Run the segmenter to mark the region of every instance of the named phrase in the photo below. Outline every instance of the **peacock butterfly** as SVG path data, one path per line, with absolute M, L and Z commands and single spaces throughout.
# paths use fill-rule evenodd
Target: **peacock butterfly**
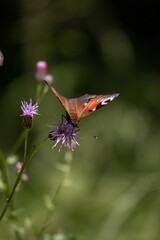
M 106 105 L 114 99 L 118 97 L 119 94 L 118 93 L 107 95 L 92 95 L 86 94 L 80 97 L 76 98 L 71 98 L 69 99 L 61 95 L 56 91 L 54 87 L 49 85 L 47 81 L 44 82 L 49 86 L 49 87 L 51 90 L 59 100 L 65 109 L 67 113 L 67 117 L 66 118 L 68 122 L 73 124 L 73 126 L 77 126 L 79 120 L 84 117 L 95 111 L 105 105 Z

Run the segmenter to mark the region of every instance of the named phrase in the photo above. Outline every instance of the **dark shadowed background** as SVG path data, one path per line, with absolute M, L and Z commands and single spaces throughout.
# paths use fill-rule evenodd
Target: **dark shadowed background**
M 57 148 L 52 149 L 54 142 L 47 142 L 39 151 L 32 160 L 27 170 L 29 181 L 23 184 L 16 198 L 22 222 L 29 218 L 37 229 L 41 224 L 45 215 L 44 197 L 54 194 L 63 173 L 57 166 L 64 163 L 66 157 L 72 158 L 69 180 L 71 182 L 61 190 L 57 201 L 58 205 L 46 233 L 53 235 L 60 231 L 75 235 L 73 239 L 114 240 L 151 240 L 160 239 L 159 221 L 160 217 L 160 78 L 160 31 L 159 27 L 160 17 L 157 0 L 148 1 L 84 0 L 79 1 L 53 0 L 30 1 L 26 0 L 6 1 L 2 0 L 0 10 L 0 48 L 4 55 L 4 66 L 0 68 L 0 127 L 0 148 L 6 155 L 22 130 L 20 105 L 22 100 L 34 99 L 34 94 L 36 86 L 35 73 L 35 63 L 39 60 L 47 60 L 49 67 L 49 71 L 54 77 L 54 87 L 63 95 L 67 97 L 77 97 L 87 93 L 102 94 L 119 92 L 120 96 L 108 106 L 101 109 L 80 121 L 81 130 L 78 140 L 80 144 L 72 154 L 67 152 L 63 148 L 59 153 Z M 47 125 L 54 125 L 65 111 L 52 93 L 48 92 L 47 96 L 40 104 L 39 110 L 40 114 L 35 120 L 34 128 L 30 136 L 30 142 L 31 146 L 47 136 L 50 129 Z M 0 231 L 4 239 L 9 236 L 8 224 L 4 222 Z M 11 179 L 15 180 L 14 169 L 11 165 L 10 169 Z M 1 210 L 4 204 L 3 192 L 0 202 Z M 97 140 L 92 136 L 97 135 Z

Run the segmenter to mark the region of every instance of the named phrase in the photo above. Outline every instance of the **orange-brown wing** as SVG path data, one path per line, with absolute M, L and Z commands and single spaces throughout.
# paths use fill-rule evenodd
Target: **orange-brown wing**
M 65 97 L 61 95 L 56 91 L 54 87 L 51 86 L 45 81 L 47 85 L 48 85 L 51 90 L 55 95 L 61 103 L 65 109 L 69 117 L 69 119 L 68 120 L 75 124 L 79 123 L 78 122 L 78 118 L 75 104 L 75 99 L 68 99 Z M 79 105 L 82 105 L 84 103 L 79 102 Z M 78 107 L 77 105 L 78 110 L 80 108 L 81 110 L 81 107 L 80 106 Z
M 84 117 L 88 115 L 94 111 L 95 111 L 101 107 L 108 104 L 110 102 L 117 97 L 118 97 L 119 94 L 103 95 L 91 95 L 85 94 L 85 95 L 79 98 L 70 100 L 75 101 L 75 103 L 74 103 L 77 115 L 78 120 L 79 120 Z
M 119 94 L 104 95 L 90 95 L 86 94 L 78 98 L 67 99 L 67 98 L 61 95 L 51 86 L 45 81 L 51 90 L 59 100 L 65 109 L 69 117 L 69 119 L 73 124 L 77 124 L 80 119 L 88 115 L 92 112 L 107 104 L 115 98 L 118 97 Z

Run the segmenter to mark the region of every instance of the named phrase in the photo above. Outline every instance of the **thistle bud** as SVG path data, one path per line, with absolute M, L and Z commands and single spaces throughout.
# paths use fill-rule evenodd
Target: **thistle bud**
M 36 80 L 41 81 L 43 81 L 45 78 L 47 74 L 48 70 L 48 65 L 46 61 L 38 61 L 36 64 L 35 76 Z

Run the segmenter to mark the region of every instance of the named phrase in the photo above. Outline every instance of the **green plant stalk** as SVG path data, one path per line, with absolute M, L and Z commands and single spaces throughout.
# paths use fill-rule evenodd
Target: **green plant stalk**
M 5 192 L 4 190 L 7 199 L 8 199 L 10 192 L 10 186 L 8 173 L 7 168 L 7 162 L 4 157 L 2 153 L 0 151 L 0 161 L 2 169 L 3 181 L 5 182 L 6 186 Z M 11 212 L 12 211 L 16 210 L 15 209 L 13 200 L 10 205 Z M 18 232 L 16 230 L 16 238 L 17 240 L 21 240 L 22 239 Z M 12 220 L 17 221 L 17 217 L 16 216 L 12 216 L 12 214 L 10 217 Z
M 7 166 L 6 162 L 7 163 L 1 151 L 0 154 L 0 164 L 2 172 L 2 176 L 3 180 L 6 185 L 6 187 L 4 191 L 7 198 L 8 196 L 9 198 L 10 188 L 9 179 L 8 175 Z
M 47 215 L 45 219 L 41 228 L 37 234 L 37 239 L 41 239 L 41 237 L 44 231 L 48 226 L 49 225 L 54 212 L 55 212 L 56 208 L 52 209 L 54 210 L 49 210 L 47 211 Z M 52 200 L 52 204 L 56 206 L 56 202 L 57 198 L 59 195 L 59 193 L 63 185 L 63 181 L 62 181 L 57 188 Z
M 68 154 L 71 156 L 67 156 L 69 155 L 67 154 L 71 152 L 66 152 L 64 159 L 65 163 L 67 167 L 63 177 L 62 180 L 58 186 L 54 195 L 52 199 L 52 203 L 56 208 L 56 202 L 59 195 L 60 191 L 64 185 L 66 180 L 69 180 L 70 173 L 71 167 L 72 166 L 70 166 L 73 159 L 73 155 L 71 154 L 72 155 Z M 51 219 L 56 209 L 55 207 L 53 210 L 49 210 L 47 211 L 47 215 L 44 221 L 42 226 L 37 235 L 37 239 L 41 239 L 41 237 L 45 229 L 47 228 L 51 221 Z
M 28 156 L 27 158 L 26 156 L 26 160 L 23 164 L 21 170 L 18 175 L 14 185 L 10 194 L 8 198 L 5 206 L 0 216 L 0 222 L 3 218 L 3 217 L 5 214 L 9 206 L 10 205 L 15 192 L 18 185 L 20 183 L 21 177 L 25 169 L 34 155 L 38 150 L 40 147 L 48 138 L 45 138 L 44 140 L 32 148 L 32 149 L 29 155 Z
M 6 185 L 6 187 L 4 191 L 5 194 L 7 199 L 8 199 L 10 192 L 10 186 L 8 173 L 7 166 L 7 162 L 5 158 L 2 153 L 1 151 L 0 153 L 0 163 L 2 171 L 3 180 Z M 18 139 L 11 149 L 9 153 L 9 155 L 11 155 L 17 152 L 18 149 L 22 143 L 24 138 L 27 134 L 24 130 L 20 135 Z M 14 210 L 14 204 L 12 200 L 11 209 L 12 210 Z
M 37 82 L 36 89 L 36 95 L 35 99 L 36 97 L 36 102 L 39 102 L 41 98 L 42 86 L 43 86 L 41 82 Z
M 27 148 L 28 142 L 28 138 L 29 130 L 31 129 L 25 129 L 24 133 L 25 132 L 24 148 L 24 156 L 23 163 L 25 163 L 27 155 Z
M 45 84 L 44 86 L 44 81 L 40 82 L 38 82 L 36 88 L 36 97 L 35 95 L 36 102 L 40 103 L 43 99 L 47 93 L 49 89 L 47 85 Z

